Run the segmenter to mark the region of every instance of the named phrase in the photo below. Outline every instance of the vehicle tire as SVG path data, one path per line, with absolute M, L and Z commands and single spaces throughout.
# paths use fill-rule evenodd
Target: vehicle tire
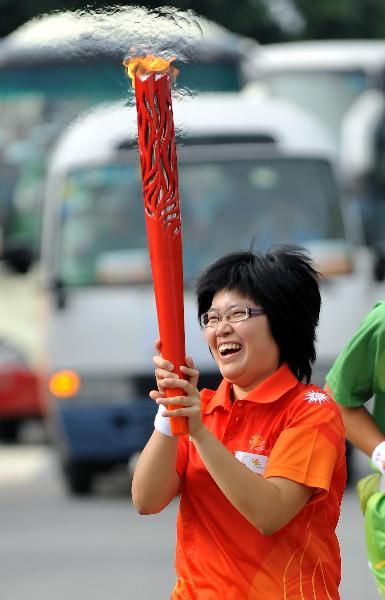
M 83 496 L 90 495 L 92 491 L 93 477 L 93 472 L 91 467 L 87 464 L 74 462 L 69 462 L 64 465 L 63 468 L 64 477 L 67 488 L 70 493 L 77 496 Z
M 13 444 L 17 442 L 18 440 L 20 424 L 20 421 L 15 419 L 16 420 L 7 420 L 0 422 L 0 440 L 3 442 Z

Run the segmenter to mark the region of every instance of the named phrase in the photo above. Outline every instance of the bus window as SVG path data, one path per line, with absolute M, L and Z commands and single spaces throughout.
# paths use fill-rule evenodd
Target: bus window
M 344 233 L 339 205 L 330 176 L 330 165 L 318 159 L 270 158 L 238 159 L 236 147 L 233 156 L 226 160 L 180 161 L 179 172 L 183 227 L 184 267 L 186 283 L 193 280 L 204 266 L 234 248 L 248 248 L 254 237 L 259 245 L 267 247 L 275 243 L 295 242 L 313 248 L 326 243 L 344 242 Z M 64 286 L 97 285 L 151 281 L 147 249 L 139 173 L 137 167 L 113 164 L 74 171 L 64 179 L 60 196 L 60 233 L 56 250 L 58 263 L 55 270 Z

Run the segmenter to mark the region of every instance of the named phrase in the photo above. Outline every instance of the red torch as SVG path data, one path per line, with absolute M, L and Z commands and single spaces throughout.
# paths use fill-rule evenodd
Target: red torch
M 171 82 L 179 71 L 169 63 L 173 61 L 150 55 L 145 57 L 133 57 L 123 61 L 135 89 L 138 127 L 138 137 L 146 227 L 154 287 L 160 338 L 163 356 L 174 364 L 176 373 L 183 379 L 184 375 L 179 371 L 179 366 L 185 363 L 184 309 L 181 222 L 176 147 L 171 97 Z M 183 417 L 171 417 L 171 430 L 174 436 L 188 433 L 187 419 Z M 168 389 L 165 397 L 181 396 L 185 393 L 179 389 Z

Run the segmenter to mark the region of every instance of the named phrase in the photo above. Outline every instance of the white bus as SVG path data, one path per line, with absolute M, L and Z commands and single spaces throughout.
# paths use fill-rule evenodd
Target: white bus
M 125 461 L 143 447 L 152 430 L 154 407 L 147 394 L 154 384 L 152 358 L 157 331 L 156 316 L 146 238 L 136 139 L 136 109 L 119 103 L 90 112 L 72 125 L 57 144 L 49 167 L 43 223 L 42 268 L 47 295 L 46 312 L 46 339 L 51 425 L 68 488 L 76 493 L 90 492 L 96 473 Z M 243 93 L 206 95 L 173 103 L 177 132 L 184 260 L 186 351 L 194 357 L 201 372 L 200 386 L 213 386 L 218 380 L 215 364 L 206 348 L 197 321 L 192 285 L 200 270 L 227 251 L 249 248 L 254 238 L 256 247 L 266 247 L 275 243 L 296 242 L 309 248 L 325 277 L 323 281 L 323 308 L 319 332 L 318 361 L 314 376 L 319 383 L 344 340 L 353 331 L 372 299 L 364 296 L 345 226 L 342 203 L 333 169 L 335 147 L 326 130 L 313 117 L 281 101 L 262 101 Z M 354 307 L 347 309 L 354 298 Z
M 319 118 L 329 130 L 339 148 L 342 186 L 351 197 L 351 212 L 358 212 L 364 231 L 364 242 L 375 254 L 374 275 L 381 282 L 385 276 L 385 229 L 383 225 L 385 214 L 385 40 L 320 40 L 269 44 L 259 47 L 252 55 L 254 86 L 274 97 L 285 99 L 311 112 Z
M 133 92 L 121 62 L 132 46 L 139 49 L 144 46 L 165 51 L 168 47 L 178 55 L 180 69 L 179 86 L 195 90 L 238 90 L 244 83 L 243 67 L 249 48 L 256 44 L 204 19 L 172 10 L 161 14 L 138 7 L 117 7 L 93 12 L 89 10 L 56 12 L 33 19 L 0 41 L 0 284 L 2 292 L 0 300 L 0 439 L 16 442 L 21 423 L 30 418 L 41 418 L 44 408 L 41 396 L 37 366 L 41 349 L 41 338 L 38 324 L 40 311 L 37 266 L 39 257 L 43 188 L 47 159 L 55 139 L 79 113 L 103 102 L 128 98 Z
M 385 89 L 385 40 L 319 40 L 268 44 L 260 47 L 253 52 L 253 69 L 251 73 L 253 79 L 274 96 L 286 99 L 317 115 L 328 128 L 338 142 L 342 120 L 348 111 L 359 97 L 369 89 Z

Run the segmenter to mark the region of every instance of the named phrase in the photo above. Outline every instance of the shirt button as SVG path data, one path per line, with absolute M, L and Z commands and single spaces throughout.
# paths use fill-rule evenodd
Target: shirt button
M 238 416 L 235 418 L 235 422 L 238 423 L 239 422 L 241 418 Z
M 234 433 L 230 433 L 227 435 L 228 439 L 233 439 L 234 437 Z
M 237 405 L 239 407 L 243 407 L 243 403 L 242 402 L 238 402 Z

